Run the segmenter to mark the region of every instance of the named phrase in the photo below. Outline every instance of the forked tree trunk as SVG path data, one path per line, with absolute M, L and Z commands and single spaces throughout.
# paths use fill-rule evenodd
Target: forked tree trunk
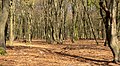
M 109 17 L 110 19 L 110 24 L 109 26 L 109 22 L 106 22 L 105 24 L 107 27 L 108 28 L 104 27 L 106 28 L 106 32 L 107 36 L 106 36 L 108 43 L 109 46 L 113 54 L 114 58 L 114 62 L 117 63 L 119 60 L 120 62 L 120 46 L 118 42 L 117 33 L 117 24 L 115 23 L 117 23 L 116 19 L 117 13 L 117 1 L 119 0 L 105 0 L 106 4 L 108 7 L 105 7 L 103 4 L 104 0 L 100 0 L 100 5 L 103 10 L 107 13 L 106 16 L 108 16 L 107 15 L 111 17 Z M 107 20 L 108 18 L 105 19 Z
M 0 15 L 0 54 L 3 54 L 3 50 L 7 49 L 6 48 L 5 41 L 5 27 L 8 16 L 8 12 L 7 9 L 8 5 L 7 1 L 9 0 L 2 0 L 2 15 Z

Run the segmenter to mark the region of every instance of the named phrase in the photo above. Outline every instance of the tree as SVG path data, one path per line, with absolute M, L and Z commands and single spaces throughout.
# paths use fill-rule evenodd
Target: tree
M 110 46 L 114 56 L 114 62 L 118 63 L 116 62 L 120 61 L 120 46 L 118 42 L 117 33 L 117 25 L 115 24 L 117 24 L 116 20 L 117 12 L 117 0 L 113 0 L 112 3 L 112 5 L 111 10 L 112 8 L 111 15 L 112 13 L 111 20 L 111 34 L 110 41 L 111 39 L 110 44 Z
M 10 44 L 12 45 L 13 44 L 14 36 L 13 29 L 15 28 L 13 28 L 14 16 L 15 5 L 14 0 L 10 0 Z
M 5 52 L 6 47 L 5 40 L 5 28 L 8 17 L 8 6 L 9 8 L 8 4 L 8 0 L 2 0 L 2 14 L 0 16 L 0 54 L 5 54 L 6 50 Z M 1 48 L 2 48 L 2 49 L 1 50 Z
M 106 19 L 105 17 L 106 21 L 105 24 L 106 28 L 105 26 L 106 30 L 106 34 L 107 34 L 106 38 L 108 42 L 108 44 L 113 54 L 114 58 L 113 62 L 114 61 L 116 64 L 119 60 L 120 62 L 120 46 L 118 42 L 117 33 L 117 23 L 116 19 L 117 13 L 117 2 L 119 1 L 115 0 L 105 0 L 106 4 L 106 7 L 104 4 L 103 6 L 104 0 L 100 0 L 100 5 L 101 9 L 103 9 L 106 13 Z
M 110 8 L 111 4 L 110 6 L 110 0 L 105 0 L 106 4 L 105 2 L 106 6 L 104 4 L 103 6 L 104 0 L 100 0 L 100 4 L 99 2 L 100 8 L 100 13 L 102 18 L 104 22 L 106 34 L 105 47 L 107 44 L 107 42 L 109 46 L 110 42 L 109 44 L 110 40 L 109 39 L 110 35 L 109 33 L 111 32 L 109 32 L 110 30 Z M 102 10 L 106 11 L 105 12 L 105 18 L 104 18 Z

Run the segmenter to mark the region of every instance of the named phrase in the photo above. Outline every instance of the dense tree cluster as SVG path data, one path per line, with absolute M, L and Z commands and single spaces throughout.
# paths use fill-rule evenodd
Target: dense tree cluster
M 11 31 L 8 29 L 8 37 L 14 34 L 14 38 L 12 38 L 12 40 L 15 39 L 15 38 L 20 39 L 27 39 L 27 41 L 31 41 L 31 39 L 44 39 L 49 43 L 55 42 L 60 43 L 64 42 L 62 41 L 69 38 L 70 38 L 73 43 L 75 41 L 73 40 L 84 39 L 104 39 L 105 37 L 105 28 L 100 15 L 99 12 L 99 1 L 97 0 L 60 0 L 39 0 L 41 1 L 35 0 L 27 0 L 23 1 L 17 0 L 13 3 L 15 3 L 14 8 L 14 12 L 12 19 L 11 17 L 9 18 L 13 20 L 12 25 L 13 23 L 13 27 L 12 31 Z M 8 22 L 8 27 L 9 29 L 11 25 L 12 24 Z M 9 33 L 13 31 L 13 34 Z
M 13 44 L 13 41 L 17 39 L 18 40 L 23 40 L 27 41 L 31 43 L 32 39 L 42 39 L 49 43 L 53 43 L 62 44 L 64 40 L 69 39 L 74 43 L 75 40 L 84 39 L 95 39 L 97 44 L 98 44 L 97 39 L 104 39 L 106 40 L 105 45 L 108 44 L 113 52 L 115 62 L 116 62 L 120 59 L 118 59 L 120 52 L 119 53 L 120 48 L 118 45 L 118 36 L 120 36 L 120 22 L 119 24 L 120 18 L 120 11 L 119 6 L 120 8 L 119 1 L 120 0 L 9 0 L 1 0 L 0 3 L 1 6 L 0 7 L 1 12 L 0 13 L 0 46 L 5 48 L 5 39 L 10 40 L 10 44 Z

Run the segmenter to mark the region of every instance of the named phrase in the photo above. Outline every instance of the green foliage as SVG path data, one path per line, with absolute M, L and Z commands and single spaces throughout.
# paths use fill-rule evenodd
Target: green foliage
M 88 0 L 87 5 L 90 6 L 94 6 L 99 9 L 99 0 Z
M 118 16 L 118 20 L 120 20 L 120 16 Z
M 7 53 L 5 49 L 2 47 L 0 47 L 0 55 L 5 55 Z
M 94 5 L 93 4 L 94 0 L 88 0 L 88 4 L 87 2 L 88 6 Z

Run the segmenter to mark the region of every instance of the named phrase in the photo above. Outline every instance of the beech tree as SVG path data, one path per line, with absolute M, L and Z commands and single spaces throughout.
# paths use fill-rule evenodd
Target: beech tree
M 14 15 L 15 9 L 15 1 L 14 0 L 10 0 L 10 42 L 11 46 L 13 43 L 14 35 L 13 28 L 14 30 L 13 25 L 14 21 L 14 17 L 15 13 Z
M 0 54 L 5 54 L 6 50 L 5 52 L 6 47 L 5 40 L 5 28 L 8 17 L 8 6 L 9 8 L 8 3 L 9 3 L 8 0 L 2 0 L 2 12 L 0 16 Z
M 119 60 L 120 62 L 120 47 L 117 36 L 117 21 L 116 17 L 117 15 L 117 11 L 118 7 L 117 6 L 118 0 L 100 0 L 100 4 L 99 2 L 101 9 L 103 9 L 104 10 L 106 14 L 105 21 L 106 36 L 106 39 L 108 43 L 108 45 L 110 48 L 113 54 L 114 58 L 113 62 L 114 61 L 116 64 Z M 100 14 L 101 12 L 101 15 L 103 15 L 101 10 Z M 105 6 L 104 4 L 105 2 Z

